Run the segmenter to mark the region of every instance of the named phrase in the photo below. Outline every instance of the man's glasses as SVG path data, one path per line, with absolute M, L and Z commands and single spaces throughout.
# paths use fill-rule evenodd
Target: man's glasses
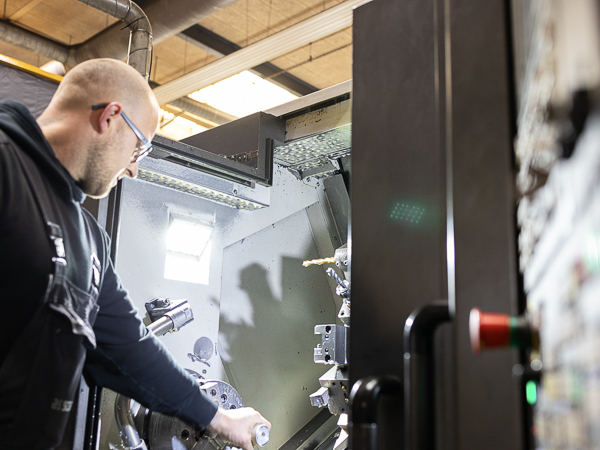
M 132 163 L 138 162 L 151 152 L 153 148 L 152 145 L 146 138 L 143 134 L 134 124 L 127 116 L 124 112 L 121 112 L 121 115 L 127 124 L 132 130 L 141 144 L 137 146 L 133 153 L 132 158 Z M 105 108 L 109 105 L 107 104 L 97 104 L 92 106 L 92 110 L 97 110 Z

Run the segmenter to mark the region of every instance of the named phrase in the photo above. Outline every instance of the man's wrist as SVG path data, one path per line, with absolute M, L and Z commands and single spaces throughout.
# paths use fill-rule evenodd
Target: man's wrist
M 210 422 L 207 426 L 207 430 L 211 433 L 216 433 L 216 427 L 218 427 L 218 423 L 221 421 L 222 415 L 220 408 L 217 408 L 215 414 Z

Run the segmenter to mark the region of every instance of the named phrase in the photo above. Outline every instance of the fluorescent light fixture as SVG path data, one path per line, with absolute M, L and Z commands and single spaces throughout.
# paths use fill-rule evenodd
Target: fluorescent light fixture
M 248 71 L 244 71 L 226 79 L 192 93 L 189 97 L 199 102 L 207 104 L 219 110 L 238 117 L 243 117 L 253 113 L 271 108 L 293 100 L 299 98 L 285 89 Z
M 214 227 L 189 218 L 181 219 L 173 216 L 167 235 L 167 251 L 164 277 L 168 279 L 208 285 L 209 280 L 211 244 L 211 238 Z
M 269 206 L 268 201 L 261 203 L 237 196 L 216 190 L 206 185 L 201 185 L 143 168 L 139 168 L 137 179 L 160 185 L 166 187 L 227 205 L 236 209 L 255 210 Z

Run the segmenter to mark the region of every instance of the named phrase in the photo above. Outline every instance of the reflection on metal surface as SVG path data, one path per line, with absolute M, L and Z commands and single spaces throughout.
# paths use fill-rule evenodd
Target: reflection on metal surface
M 138 178 L 142 180 L 187 193 L 219 202 L 238 209 L 256 210 L 265 207 L 262 204 L 242 199 L 205 187 L 181 180 L 170 176 L 157 173 L 144 169 L 140 168 L 138 172 Z
M 282 166 L 296 170 L 301 172 L 309 169 L 327 165 L 331 162 L 350 154 L 351 146 L 351 123 L 343 126 L 321 133 L 292 141 L 280 146 L 275 147 L 274 156 L 274 161 Z

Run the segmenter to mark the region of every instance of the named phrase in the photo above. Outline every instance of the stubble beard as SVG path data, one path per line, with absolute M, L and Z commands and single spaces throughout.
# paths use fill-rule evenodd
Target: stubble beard
M 100 199 L 107 196 L 112 188 L 116 183 L 116 178 L 109 168 L 105 161 L 109 150 L 107 144 L 94 143 L 89 149 L 84 171 L 84 175 L 77 182 L 78 185 L 86 195 L 92 198 Z

